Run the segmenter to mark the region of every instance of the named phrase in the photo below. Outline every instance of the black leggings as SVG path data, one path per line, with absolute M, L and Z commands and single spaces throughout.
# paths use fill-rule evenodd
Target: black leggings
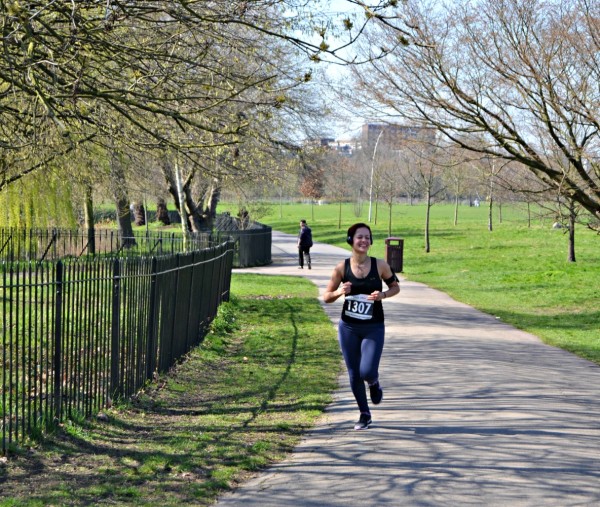
M 362 324 L 353 325 L 340 320 L 338 327 L 338 337 L 341 349 L 348 371 L 351 388 L 361 413 L 370 413 L 364 382 L 372 383 L 378 380 L 378 369 L 383 349 L 385 328 L 384 323 Z

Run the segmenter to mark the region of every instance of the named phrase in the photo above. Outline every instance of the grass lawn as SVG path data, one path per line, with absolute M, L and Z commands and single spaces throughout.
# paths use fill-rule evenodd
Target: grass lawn
M 111 408 L 101 420 L 68 422 L 55 433 L 28 448 L 15 448 L 8 457 L 0 457 L 0 507 L 62 505 L 178 506 L 182 504 L 209 505 L 223 491 L 246 479 L 250 473 L 286 455 L 329 403 L 342 364 L 333 326 L 317 302 L 317 287 L 298 277 L 275 277 L 233 273 L 231 303 L 223 306 L 208 338 L 168 374 L 160 377 L 129 403 Z M 496 211 L 493 232 L 487 231 L 487 209 L 460 207 L 458 225 L 452 225 L 453 207 L 437 205 L 432 210 L 430 254 L 423 251 L 424 206 L 394 206 L 392 235 L 404 238 L 404 276 L 440 289 L 460 300 L 600 364 L 600 238 L 590 230 L 577 229 L 577 263 L 567 263 L 567 238 L 561 231 L 553 230 L 549 222 L 535 221 L 529 226 L 524 210 L 505 206 L 501 222 Z M 343 223 L 338 227 L 338 206 L 272 205 L 270 215 L 258 219 L 278 230 L 296 234 L 300 217 L 308 219 L 315 240 L 347 248 L 345 229 L 354 222 L 367 220 L 365 207 L 357 214 L 352 204 L 342 208 Z M 373 224 L 375 242 L 371 254 L 383 257 L 388 226 L 385 219 Z
M 44 442 L 29 449 L 17 449 L 6 458 L 0 459 L 0 506 L 73 506 L 94 505 L 153 506 L 208 505 L 220 493 L 265 465 L 281 458 L 297 444 L 304 430 L 312 426 L 330 401 L 342 365 L 334 328 L 317 301 L 318 290 L 311 282 L 294 277 L 273 277 L 234 273 L 232 284 L 233 300 L 221 308 L 212 333 L 171 372 L 150 385 L 130 403 L 117 406 L 106 412 L 107 420 L 81 421 L 66 424 Z
M 393 209 L 391 236 L 404 238 L 404 276 L 446 292 L 454 298 L 500 318 L 504 321 L 538 336 L 548 344 L 558 346 L 600 364 L 600 236 L 581 226 L 576 229 L 576 263 L 567 263 L 568 239 L 564 231 L 552 229 L 552 220 L 533 217 L 530 226 L 525 208 L 514 205 L 494 209 L 492 231 L 488 231 L 488 207 L 459 206 L 457 226 L 453 225 L 454 206 L 446 204 L 435 204 L 431 210 L 430 240 L 431 252 L 424 252 L 425 205 L 395 205 Z M 297 234 L 299 218 L 307 219 L 315 240 L 346 248 L 345 231 L 352 224 L 359 221 L 367 222 L 369 206 L 367 202 L 358 213 L 355 204 L 343 204 L 341 229 L 338 225 L 339 205 L 271 204 L 270 213 L 257 220 L 277 230 Z M 371 225 L 376 239 L 371 251 L 374 256 L 385 256 L 384 238 L 388 237 L 388 207 L 379 206 L 376 214 L 373 208 Z M 225 204 L 220 211 L 228 210 L 236 215 L 237 207 Z

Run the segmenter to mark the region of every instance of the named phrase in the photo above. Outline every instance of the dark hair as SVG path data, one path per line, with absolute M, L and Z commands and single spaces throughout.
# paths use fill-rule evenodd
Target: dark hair
M 352 246 L 353 244 L 353 239 L 357 229 L 362 228 L 367 228 L 369 231 L 370 236 L 370 240 L 371 246 L 373 243 L 373 238 L 371 229 L 368 224 L 362 223 L 356 223 L 349 228 L 347 232 L 347 243 Z
M 305 219 L 301 219 L 300 222 L 305 225 L 306 225 L 306 220 Z

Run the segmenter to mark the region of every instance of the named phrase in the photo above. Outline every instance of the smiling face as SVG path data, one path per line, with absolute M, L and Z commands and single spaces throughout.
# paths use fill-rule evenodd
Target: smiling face
M 353 237 L 353 248 L 358 252 L 362 253 L 367 252 L 371 245 L 371 234 L 368 228 L 364 227 L 359 227 L 356 231 Z

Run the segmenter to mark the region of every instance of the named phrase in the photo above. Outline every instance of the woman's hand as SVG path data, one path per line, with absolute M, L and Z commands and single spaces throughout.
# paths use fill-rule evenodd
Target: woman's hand
M 331 303 L 335 301 L 343 295 L 345 296 L 351 292 L 351 282 L 346 282 L 342 283 L 344 271 L 344 266 L 345 262 L 341 261 L 335 268 L 332 274 L 331 278 L 323 295 L 323 299 L 325 303 Z
M 352 285 L 351 282 L 344 282 L 343 285 L 342 283 L 338 289 L 338 291 L 341 293 L 338 295 L 347 295 L 351 293 L 351 289 Z

